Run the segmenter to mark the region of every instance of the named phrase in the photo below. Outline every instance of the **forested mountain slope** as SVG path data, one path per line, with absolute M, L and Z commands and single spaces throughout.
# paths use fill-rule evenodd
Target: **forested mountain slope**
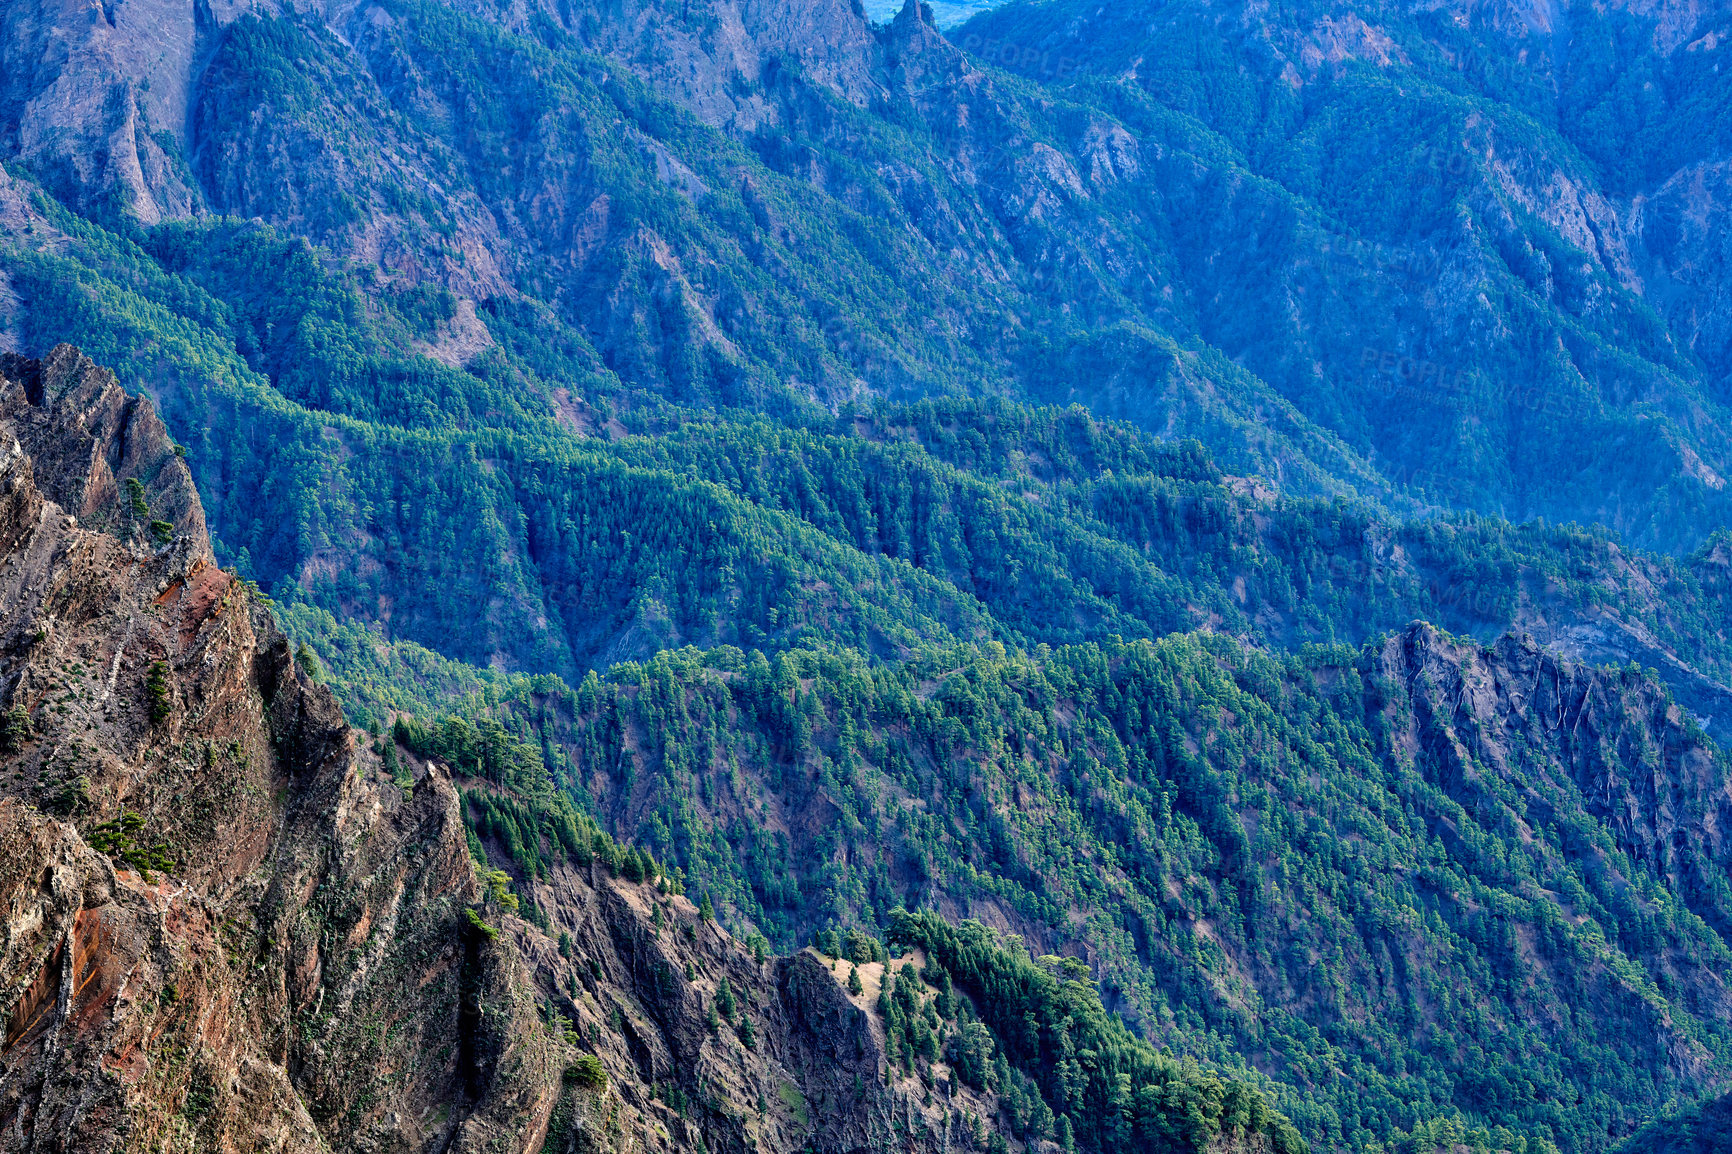
M 1622 1147 L 1629 1154 L 1683 1154 L 1687 1151 L 1708 1154 L 1725 1149 L 1732 1140 L 1732 1118 L 1729 1113 L 1732 1103 L 1722 1096 L 1646 1127 Z
M 784 941 L 828 924 L 874 925 L 905 901 L 1015 930 L 1041 949 L 1085 959 L 1117 1007 L 1151 1038 L 1269 1073 L 1276 1100 L 1308 1137 L 1327 1146 L 1359 1146 L 1453 1112 L 1573 1149 L 1598 1148 L 1670 1101 L 1722 1085 L 1726 1075 L 1727 850 L 1718 836 L 1732 803 L 1725 756 L 1656 685 L 1639 674 L 1570 666 L 1510 637 L 1487 649 L 1419 626 L 1361 651 L 1317 651 L 1286 662 L 1198 636 L 1011 654 L 997 648 L 939 650 L 890 670 L 815 652 L 766 660 L 729 651 L 664 655 L 570 689 L 545 681 L 506 683 L 473 700 L 466 721 L 397 729 L 409 746 L 483 768 L 521 733 L 533 757 L 606 822 L 701 877 L 725 913 Z M 520 869 L 540 870 L 536 834 L 507 836 Z M 483 816 L 483 830 L 536 829 Z
M 1397 470 L 1473 459 L 1475 466 L 1427 480 L 1450 501 L 1527 516 L 1575 485 L 1607 492 L 1635 465 L 1607 461 L 1607 450 L 1653 445 L 1668 424 L 1721 426 L 1732 365 L 1722 311 L 1708 302 L 1725 297 L 1725 178 L 1732 93 L 1721 59 L 1730 13 L 1724 5 L 1301 5 L 1275 10 L 1178 2 L 1106 6 L 1059 0 L 995 9 L 952 33 L 959 45 L 1031 75 L 1067 60 L 1067 96 L 1107 93 L 1126 120 L 1179 114 L 1205 123 L 1255 175 L 1308 204 L 1346 236 L 1278 273 L 1256 307 L 1223 307 L 1198 314 L 1205 336 L 1315 416 L 1335 405 L 1329 428 L 1360 431 Z M 1719 492 L 1719 468 L 1685 456 L 1683 471 Z M 1248 304 L 1242 286 L 1217 275 L 1215 302 Z M 1569 428 L 1581 443 L 1575 454 L 1550 440 L 1550 429 Z M 1684 485 L 1668 490 L 1669 508 L 1695 504 Z M 1220 212 L 1207 212 L 1207 227 L 1220 236 Z
M 1214 589 L 1228 587 L 1256 633 L 1352 642 L 1420 615 L 1458 629 L 1516 624 L 1572 653 L 1659 666 L 1701 717 L 1713 719 L 1719 622 L 1680 626 L 1659 613 L 1560 612 L 1545 606 L 1555 586 L 1518 598 L 1508 564 L 1489 593 L 1459 565 L 1426 573 L 1378 614 L 1343 592 L 1347 612 L 1296 612 L 1311 583 L 1288 558 L 1269 614 L 1254 581 L 1173 582 L 1172 557 L 1153 574 L 1116 546 L 1155 550 L 1142 529 L 1109 527 L 1105 543 L 1067 528 L 1066 557 L 1001 558 L 910 537 L 911 525 L 814 537 L 759 492 L 748 511 L 721 492 L 619 467 L 595 440 L 658 432 L 746 405 L 826 434 L 837 420 L 806 400 L 987 389 L 1076 397 L 1141 421 L 1162 437 L 1194 432 L 1229 473 L 1261 473 L 1289 497 L 1359 488 L 1410 512 L 1382 476 L 1483 509 L 1589 516 L 1713 559 L 1718 477 L 1706 446 L 1684 450 L 1657 409 L 1607 440 L 1582 416 L 1514 408 L 1524 424 L 1496 432 L 1483 405 L 1457 415 L 1475 454 L 1508 451 L 1530 482 L 1480 456 L 1453 472 L 1386 449 L 1367 458 L 1295 412 L 1193 328 L 1282 310 L 1186 306 L 1191 266 L 1150 247 L 1066 257 L 1061 246 L 1144 235 L 1098 216 L 1174 196 L 1173 172 L 1140 172 L 1144 191 L 1044 199 L 1026 188 L 1019 236 L 1047 247 L 1034 272 L 1140 270 L 1167 303 L 1127 328 L 1131 298 L 1072 278 L 1044 285 L 1042 323 L 991 339 L 931 292 L 991 292 L 996 326 L 1015 316 L 1022 257 L 980 197 L 1012 195 L 931 122 L 945 84 L 991 106 L 987 120 L 1022 125 L 989 155 L 1065 156 L 1025 135 L 1056 116 L 1098 145 L 1091 180 L 1106 182 L 1138 137 L 1105 111 L 1073 112 L 999 72 L 977 72 L 910 13 L 878 31 L 820 5 L 789 24 L 764 11 L 715 17 L 727 34 L 676 34 L 681 74 L 628 40 L 686 26 L 648 10 L 559 32 L 534 12 L 504 13 L 502 26 L 449 8 L 336 12 L 355 35 L 337 41 L 301 17 L 150 29 L 203 45 L 198 84 L 140 86 L 141 117 L 164 119 L 138 155 L 173 145 L 198 162 L 84 171 L 51 162 L 77 135 L 23 133 L 31 110 L 72 117 L 41 69 L 14 69 L 20 154 L 40 180 L 111 227 L 66 212 L 17 174 L 4 180 L 13 343 L 33 350 L 72 338 L 157 398 L 188 449 L 225 556 L 273 589 L 291 580 L 322 608 L 467 661 L 580 676 L 584 669 L 679 642 L 798 643 L 801 628 L 838 629 L 875 653 L 906 648 L 912 635 L 1052 642 L 1193 626 L 1237 616 Z M 1424 403 L 1469 381 L 1460 365 L 1369 333 L 1340 345 L 1352 368 L 1388 386 L 1392 436 L 1449 428 Z M 932 199 L 921 227 L 890 224 L 911 192 L 857 184 L 885 163 L 788 170 L 772 136 L 810 151 L 887 147 L 900 165 L 944 143 L 922 186 L 947 189 L 968 174 L 972 209 Z M 268 218 L 360 259 L 347 265 L 268 227 L 209 219 L 137 229 L 176 204 L 176 180 L 200 206 Z M 727 85 L 727 107 L 709 102 L 722 45 L 728 68 L 782 76 L 781 86 Z M 1328 583 L 1354 589 L 1390 567 L 1347 548 Z M 969 272 L 921 262 L 942 217 L 947 262 L 1000 235 Z M 1698 472 L 1633 497 L 1624 487 L 1641 462 Z M 1223 162 L 1268 170 L 1261 153 L 1192 124 Z M 1345 319 L 1390 315 L 1344 289 L 1309 294 Z M 1355 390 L 1319 351 L 1319 394 L 1338 409 Z M 1128 380 L 1138 345 L 1173 334 L 1159 371 Z M 743 543 L 790 561 L 728 579 Z M 1244 235 L 1248 276 L 1278 273 L 1283 261 Z M 780 604 L 809 572 L 829 591 L 822 606 Z M 34 24 L 17 8 L 15 50 L 68 29 Z M 1032 564 L 1050 575 L 1040 602 L 1008 589 Z M 659 452 L 651 468 L 715 478 L 708 464 Z M 118 15 L 89 36 L 113 53 L 133 34 Z M 1712 390 L 1685 404 L 1698 430 L 1716 421 Z M 1544 490 L 1546 505 L 1497 497 L 1505 480 Z M 1407 302 L 1417 317 L 1445 316 L 1431 289 Z M 632 61 L 644 84 L 607 69 L 596 51 Z M 1040 509 L 1014 506 L 1005 514 L 1042 534 Z M 1546 378 L 1505 361 L 1533 399 Z M 1719 566 L 1688 562 L 1695 579 L 1714 590 Z M 1115 112 L 1140 86 L 1114 80 L 1110 87 Z M 858 467 L 864 478 L 905 467 L 879 458 Z M 665 567 L 695 534 L 705 554 Z M 534 144 L 513 134 L 530 122 L 555 136 Z M 1059 356 L 1055 333 L 1094 333 Z M 909 560 L 940 585 L 872 558 Z M 887 620 L 865 588 L 892 590 Z M 422 168 L 474 186 L 426 185 Z M 1243 187 L 1298 196 L 1262 176 Z M 513 85 L 480 82 L 483 61 Z M 578 505 L 620 525 L 571 518 Z M 270 134 L 326 134 L 291 146 Z M 573 164 L 566 178 L 524 166 Z M 1635 305 L 1612 292 L 1605 317 Z M 1373 280 L 1398 272 L 1378 255 Z
M 78 220 L 14 181 L 15 287 L 30 303 L 22 339 L 45 344 L 53 331 L 84 340 L 130 384 L 153 392 L 183 439 L 224 557 L 283 596 L 469 662 L 566 675 L 685 643 L 781 647 L 828 637 L 883 656 L 951 638 L 1033 645 L 1211 627 L 1272 644 L 1359 640 L 1419 617 L 1491 637 L 1513 625 L 1580 656 L 1655 666 L 1709 727 L 1726 712 L 1725 547 L 1712 541 L 1683 562 L 1628 555 L 1604 535 L 1475 520 L 1398 522 L 1349 504 L 1286 499 L 1225 476 L 1198 448 L 1177 449 L 1085 416 L 986 403 L 865 407 L 772 420 L 631 402 L 615 416 L 573 400 L 536 327 L 463 372 L 403 348 L 432 348 L 458 315 L 449 295 L 401 292 L 377 300 L 297 243 L 247 225 L 161 226 L 139 244 Z
M 509 864 L 545 919 L 539 883 L 562 859 L 556 817 L 571 803 L 683 870 L 730 924 L 792 944 L 824 925 L 880 925 L 895 905 L 919 903 L 1019 930 L 1040 947 L 1086 959 L 1116 1009 L 1180 1052 L 1262 1069 L 1274 1099 L 1312 1141 L 1349 1148 L 1454 1117 L 1560 1143 L 1594 1145 L 1724 1077 L 1718 1032 L 1725 865 L 1717 839 L 1728 768 L 1686 711 L 1644 675 L 1573 667 L 1511 638 L 1488 651 L 1417 625 L 1392 642 L 1283 660 L 1207 634 L 1132 641 L 1092 627 L 1174 628 L 1129 614 L 1062 622 L 1051 610 L 1087 606 L 1070 587 L 1012 617 L 1031 582 L 953 584 L 1001 554 L 973 516 L 904 544 L 884 493 L 936 484 L 1001 510 L 1006 479 L 1075 515 L 1032 527 L 1011 561 L 1097 510 L 1104 555 L 1115 523 L 1148 533 L 1116 544 L 1145 565 L 1153 592 L 1205 590 L 1248 640 L 1293 645 L 1311 622 L 1376 631 L 1376 615 L 1428 596 L 1439 613 L 1491 611 L 1491 594 L 1464 602 L 1416 575 L 1483 558 L 1491 593 L 1575 613 L 1597 605 L 1704 640 L 1716 615 L 1715 553 L 1686 568 L 1623 553 L 1590 535 L 1474 523 L 1389 528 L 1340 506 L 1276 505 L 1218 475 L 1197 446 L 1159 447 L 1083 415 L 961 405 L 853 418 L 848 436 L 712 424 L 613 445 L 645 477 L 672 477 L 657 461 L 707 461 L 709 491 L 788 518 L 861 558 L 932 547 L 950 598 L 1030 651 L 963 639 L 873 603 L 918 642 L 874 658 L 821 630 L 774 659 L 730 647 L 658 657 L 576 685 L 468 671 L 292 606 L 358 717 L 416 705 L 426 718 L 455 685 L 482 689 L 451 721 L 398 726 L 406 748 L 493 783 L 507 807 L 465 804 L 474 832 Z M 177 499 L 154 470 L 185 467 L 160 433 L 140 474 L 110 466 L 109 499 L 120 531 L 148 536 Z M 1411 567 L 1382 603 L 1365 599 L 1362 572 L 1328 561 L 1343 544 Z M 67 348 L 45 363 L 11 362 L 21 399 L 40 381 L 100 380 L 100 370 Z M 862 491 L 837 481 L 873 454 L 896 450 L 921 479 Z M 1018 1089 L 1002 1124 L 1026 1135 L 1066 1111 Z M 780 604 L 807 614 L 827 605 L 813 583 Z M 59 805 L 82 805 L 64 772 L 41 794 Z M 1481 1056 L 1514 1048 L 1534 1059 L 1507 1071 Z M 1081 630 L 1082 644 L 1051 650 L 1030 639 Z M 970 503 L 955 495 L 934 509 L 940 524 Z M 140 477 L 141 515 L 123 494 L 127 475 Z

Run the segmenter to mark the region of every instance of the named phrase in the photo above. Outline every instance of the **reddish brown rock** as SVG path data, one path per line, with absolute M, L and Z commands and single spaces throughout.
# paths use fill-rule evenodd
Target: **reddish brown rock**
M 368 769 L 332 696 L 301 671 L 269 615 L 236 579 L 214 566 L 192 482 L 148 401 L 128 396 L 77 351 L 61 348 L 43 362 L 0 362 L 0 667 L 8 751 L 0 765 L 0 1003 L 7 1023 L 0 1058 L 0 1149 L 103 1151 L 181 1147 L 240 1150 L 465 1148 L 465 1134 L 511 1135 L 520 1149 L 561 1080 L 552 1062 L 498 1064 L 519 1049 L 508 948 L 466 946 L 460 927 L 476 886 L 449 780 L 427 773 L 410 794 Z M 482 1045 L 459 1046 L 464 989 L 498 1024 Z M 154 532 L 128 507 L 130 478 L 172 534 Z M 494 1065 L 478 1077 L 459 1051 Z

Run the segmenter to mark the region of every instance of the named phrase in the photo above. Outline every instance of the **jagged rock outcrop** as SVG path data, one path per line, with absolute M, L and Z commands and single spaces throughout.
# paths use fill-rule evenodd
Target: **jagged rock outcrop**
M 1732 781 L 1723 752 L 1702 733 L 1668 689 L 1634 667 L 1597 667 L 1567 660 L 1511 633 L 1488 647 L 1417 622 L 1369 656 L 1370 706 L 1383 725 L 1392 762 L 1422 769 L 1457 812 L 1511 840 L 1527 842 L 1554 830 L 1559 851 L 1635 906 L 1650 876 L 1662 878 L 1675 898 L 1721 935 L 1732 929 L 1724 899 L 1726 870 L 1732 869 Z M 1584 930 L 1603 959 L 1574 973 L 1581 994 L 1603 1016 L 1619 1015 L 1632 1024 L 1626 1042 L 1656 1069 L 1670 1068 L 1713 1084 L 1711 1054 L 1631 972 L 1590 922 L 1583 895 L 1566 892 L 1558 901 L 1568 925 Z M 1621 944 L 1653 972 L 1675 1000 L 1720 1019 L 1732 1013 L 1732 993 L 1723 974 L 1691 957 L 1689 951 L 1649 940 L 1639 951 L 1626 939 Z M 1532 940 L 1521 940 L 1516 953 L 1540 987 L 1553 980 Z M 1442 838 L 1459 844 L 1461 836 L 1444 809 L 1435 822 Z M 1568 1022 L 1543 1021 L 1544 1031 L 1569 1031 Z M 1444 887 L 1450 901 L 1471 900 Z
M 260 602 L 212 561 L 195 493 L 148 401 L 125 396 L 107 374 L 65 348 L 41 363 L 7 359 L 0 391 L 5 446 L 0 487 L 0 653 L 6 753 L 0 788 L 0 901 L 6 910 L 0 981 L 7 1022 L 0 1071 L 0 1145 L 7 1149 L 124 1150 L 190 1142 L 202 1149 L 469 1149 L 491 1135 L 516 1135 L 558 1078 L 515 1022 L 511 954 L 468 950 L 458 928 L 475 883 L 449 782 L 426 776 L 408 794 L 370 770 L 330 694 L 306 676 Z M 172 522 L 168 534 L 140 533 L 124 483 L 132 478 Z M 466 994 L 494 1017 L 466 1035 L 459 1007 Z M 112 532 L 83 527 L 61 500 Z
M 611 877 L 597 864 L 585 869 L 559 864 L 546 879 L 523 882 L 523 893 L 548 914 L 546 932 L 514 916 L 503 917 L 537 989 L 607 1069 L 612 1096 L 562 1099 L 550 1123 L 551 1132 L 571 1150 L 609 1149 L 618 1137 L 634 1133 L 677 1150 L 850 1151 L 885 1147 L 937 1152 L 944 1147 L 947 1124 L 952 1145 L 963 1146 L 962 1130 L 996 1114 L 993 1096 L 972 1091 L 935 1064 L 930 1083 L 899 1071 L 887 1079 L 884 1028 L 874 1006 L 886 964 L 861 964 L 862 993 L 850 996 L 841 977 L 851 969 L 807 951 L 779 959 L 756 956 L 683 898 Z M 715 1017 L 719 989 L 725 981 L 737 1008 L 732 1019 Z
M 1547 809 L 1574 802 L 1616 834 L 1619 849 L 1639 863 L 1669 861 L 1679 850 L 1698 861 L 1731 862 L 1732 785 L 1719 763 L 1723 755 L 1693 724 L 1667 688 L 1633 668 L 1617 669 L 1574 662 L 1541 648 L 1531 639 L 1507 634 L 1491 647 L 1452 638 L 1429 625 L 1417 624 L 1385 641 L 1373 664 L 1374 673 L 1406 704 L 1389 735 L 1396 756 L 1428 755 L 1447 768 L 1439 779 L 1458 796 L 1472 795 L 1479 773 L 1488 769 L 1516 787 L 1526 804 Z
M 206 543 L 206 525 L 191 473 L 148 399 L 126 395 L 112 374 L 69 345 L 62 344 L 38 361 L 14 355 L 0 355 L 0 376 L 10 384 L 0 396 L 0 418 L 9 421 L 23 451 L 29 457 L 38 488 L 87 527 L 115 531 L 118 535 L 151 534 L 151 520 L 161 520 L 195 544 Z M 134 504 L 127 489 L 131 480 L 141 486 L 142 507 Z

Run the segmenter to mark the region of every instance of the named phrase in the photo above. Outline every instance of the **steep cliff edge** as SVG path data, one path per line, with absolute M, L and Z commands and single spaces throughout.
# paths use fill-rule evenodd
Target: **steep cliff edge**
M 560 1096 L 578 1091 L 564 1076 L 572 1048 L 545 1027 L 524 953 L 467 912 L 479 893 L 451 780 L 426 765 L 405 789 L 353 738 L 331 694 L 308 677 L 257 597 L 212 563 L 195 493 L 148 401 L 124 396 L 108 373 L 64 348 L 42 362 L 6 359 L 0 389 L 5 449 L 0 474 L 0 669 L 6 705 L 0 790 L 0 898 L 6 913 L 0 979 L 7 1019 L 0 1065 L 0 1145 L 7 1149 L 518 1150 L 539 1148 Z M 167 530 L 141 531 L 134 496 L 174 517 Z M 66 507 L 113 532 L 84 528 Z
M 1372 707 L 1381 702 L 1393 761 L 1426 760 L 1437 783 L 1471 811 L 1508 810 L 1514 821 L 1550 824 L 1577 814 L 1601 823 L 1613 845 L 1563 845 L 1565 853 L 1627 856 L 1623 869 L 1651 868 L 1719 931 L 1727 928 L 1723 883 L 1712 877 L 1732 864 L 1732 845 L 1725 836 L 1732 819 L 1732 791 L 1723 754 L 1701 731 L 1670 690 L 1636 668 L 1601 668 L 1560 658 L 1529 639 L 1508 634 L 1491 647 L 1453 638 L 1419 622 L 1387 640 L 1368 662 L 1375 684 Z
M 409 794 L 369 771 L 331 695 L 301 671 L 265 608 L 211 560 L 195 493 L 148 401 L 124 396 L 107 373 L 64 348 L 42 362 L 5 361 L 0 392 L 5 447 L 0 476 L 0 675 L 6 705 L 0 801 L 0 899 L 6 911 L 0 977 L 8 1017 L 0 1071 L 0 1143 L 9 1149 L 365 1149 L 470 1148 L 492 1134 L 511 1134 L 557 1079 L 512 1026 L 511 955 L 469 951 L 458 929 L 475 884 L 450 783 L 426 777 Z M 466 991 L 494 1016 L 469 1029 L 459 1009 Z M 84 529 L 67 507 L 114 532 Z M 162 511 L 147 521 L 132 499 Z
M 123 538 L 139 534 L 163 543 L 176 532 L 208 551 L 207 527 L 189 468 L 147 400 L 127 395 L 112 376 L 70 345 L 61 344 L 39 361 L 11 355 L 0 356 L 0 376 L 18 387 L 7 389 L 0 403 L 0 416 L 10 423 L 43 494 L 89 528 L 106 529 Z

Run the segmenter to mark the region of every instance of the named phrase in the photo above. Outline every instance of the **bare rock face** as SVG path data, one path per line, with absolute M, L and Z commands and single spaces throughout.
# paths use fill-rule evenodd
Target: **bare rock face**
M 1586 813 L 1611 832 L 1611 843 L 1566 843 L 1563 848 L 1629 888 L 1640 866 L 1652 866 L 1706 920 L 1725 918 L 1717 898 L 1732 862 L 1732 797 L 1721 751 L 1688 721 L 1684 706 L 1636 669 L 1598 668 L 1561 659 L 1528 639 L 1507 635 L 1491 648 L 1454 639 L 1429 625 L 1417 623 L 1387 640 L 1371 661 L 1369 671 L 1384 700 L 1383 718 L 1396 762 L 1427 760 L 1450 798 L 1483 821 L 1500 812 L 1512 837 L 1533 837 L 1533 830 L 1572 813 Z M 1647 1060 L 1699 1075 L 1713 1059 L 1697 1038 L 1630 988 L 1610 969 L 1593 969 L 1578 977 L 1596 1006 L 1615 1007 L 1633 1023 L 1628 1043 L 1648 1049 Z M 1732 992 L 1723 976 L 1662 949 L 1644 961 L 1683 992 L 1689 1003 L 1719 1017 L 1732 1012 Z M 1568 1030 L 1566 1023 L 1548 1023 L 1546 1030 Z
M 151 520 L 163 521 L 195 543 L 209 541 L 191 473 L 148 399 L 126 395 L 112 374 L 69 345 L 59 345 L 39 362 L 12 355 L 0 356 L 0 375 L 9 383 L 0 394 L 0 417 L 11 423 L 24 453 L 31 459 L 37 485 L 45 495 L 87 527 L 111 530 L 121 536 L 151 535 Z M 135 480 L 142 489 L 143 509 L 132 500 L 127 483 Z
M 677 15 L 661 0 L 637 0 L 612 6 L 604 20 L 569 4 L 517 0 L 504 11 L 507 25 L 518 31 L 531 31 L 535 15 L 561 22 L 595 51 L 618 61 L 713 126 L 736 132 L 750 132 L 781 120 L 780 109 L 755 86 L 775 85 L 779 71 L 792 66 L 810 83 L 862 108 L 885 93 L 877 68 L 878 45 L 861 12 L 846 0 L 717 0 L 686 6 Z
M 56 175 L 60 188 L 91 204 L 106 201 L 129 209 L 144 223 L 185 215 L 202 204 L 202 197 L 186 176 L 176 139 L 183 127 L 201 15 L 206 23 L 229 8 L 225 2 L 193 4 L 166 0 L 111 2 L 96 6 L 54 2 L 38 5 L 8 5 L 0 15 L 0 138 L 9 153 Z
M 1636 862 L 1668 863 L 1688 844 L 1703 860 L 1732 864 L 1732 849 L 1722 815 L 1732 814 L 1732 788 L 1717 765 L 1718 749 L 1691 725 L 1673 694 L 1634 669 L 1612 669 L 1573 662 L 1542 649 L 1531 639 L 1507 634 L 1490 648 L 1452 638 L 1429 625 L 1417 623 L 1387 639 L 1373 662 L 1375 675 L 1408 705 L 1396 713 L 1390 742 L 1397 755 L 1428 752 L 1462 779 L 1463 797 L 1475 793 L 1483 766 L 1513 786 L 1528 807 L 1552 807 L 1574 802 L 1614 831 L 1619 849 Z
M 0 691 L 5 706 L 0 785 L 0 1013 L 0 1149 L 103 1151 L 160 1148 L 171 1138 L 205 1149 L 467 1149 L 491 1134 L 524 1149 L 560 1078 L 513 1009 L 522 967 L 510 950 L 478 946 L 460 930 L 475 883 L 451 783 L 433 773 L 405 791 L 367 766 L 332 696 L 302 672 L 268 614 L 236 579 L 214 566 L 191 482 L 147 401 L 127 396 L 77 352 L 62 348 L 43 361 L 0 363 Z M 167 534 L 141 531 L 127 491 L 131 480 L 168 526 Z
M 1732 293 L 1732 228 L 1728 224 L 1728 207 L 1732 205 L 1732 162 L 1695 163 L 1680 170 L 1646 198 L 1633 204 L 1628 225 L 1638 251 L 1645 298 L 1664 314 L 1687 345 L 1721 381 L 1732 375 L 1732 319 L 1725 310 L 1702 306 L 1705 301 L 1726 300 Z
M 500 920 L 514 939 L 523 965 L 553 1015 L 571 1025 L 569 1038 L 594 1053 L 607 1073 L 607 1094 L 564 1094 L 548 1118 L 547 1150 L 624 1150 L 633 1134 L 675 1150 L 848 1151 L 894 1148 L 927 1152 L 969 1147 L 975 1127 L 997 1117 L 995 1098 L 962 1085 L 939 1064 L 931 1071 L 944 1093 L 896 1070 L 887 1057 L 884 1025 L 875 1007 L 886 963 L 861 964 L 862 993 L 850 995 L 844 984 L 852 964 L 830 961 L 811 951 L 774 959 L 755 955 L 681 897 L 611 877 L 597 865 L 584 869 L 560 864 L 545 879 L 523 882 L 525 894 L 549 916 L 545 932 L 511 915 Z M 735 1007 L 732 1018 L 716 1012 L 724 982 Z M 912 954 L 900 964 L 920 964 Z

